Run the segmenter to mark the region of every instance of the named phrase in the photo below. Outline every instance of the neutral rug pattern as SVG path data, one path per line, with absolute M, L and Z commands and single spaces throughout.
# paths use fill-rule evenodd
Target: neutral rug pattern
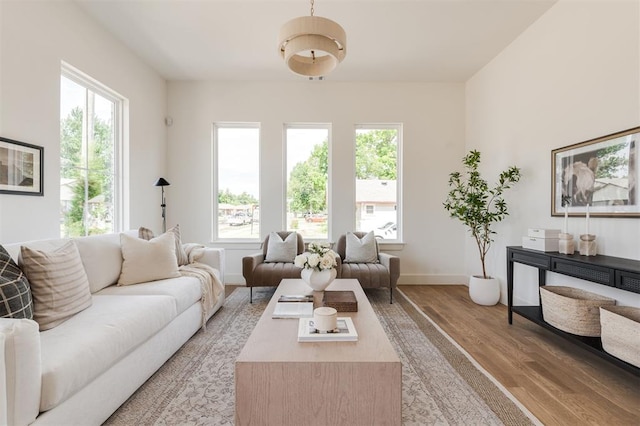
M 234 425 L 234 362 L 249 336 L 273 293 L 273 289 L 254 290 L 254 304 L 248 304 L 249 289 L 237 288 L 226 300 L 223 308 L 208 322 L 206 331 L 199 331 L 116 412 L 107 421 L 105 425 Z M 400 294 L 392 305 L 388 303 L 388 290 L 368 290 L 367 294 L 403 365 L 402 417 L 404 425 L 532 425 L 528 417 L 482 373 L 440 332 Z

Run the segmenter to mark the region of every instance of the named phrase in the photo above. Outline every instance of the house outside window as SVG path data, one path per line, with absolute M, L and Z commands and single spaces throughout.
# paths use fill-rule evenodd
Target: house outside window
M 329 148 L 330 124 L 285 124 L 286 164 L 286 229 L 300 233 L 307 240 L 319 239 L 324 240 L 328 239 L 328 232 L 329 220 L 328 213 L 329 195 L 328 191 L 329 171 Z
M 214 123 L 213 153 L 214 175 L 214 240 L 226 239 L 241 240 L 257 240 L 260 236 L 259 180 L 260 128 L 259 123 Z
M 123 217 L 122 182 L 122 112 L 125 99 L 106 87 L 64 63 L 61 73 L 60 144 L 60 233 L 62 237 L 74 237 L 115 232 L 122 230 Z
M 355 182 L 356 194 L 355 218 L 356 230 L 366 232 L 373 231 L 379 240 L 400 241 L 399 227 L 400 217 L 400 204 L 401 148 L 402 128 L 400 124 L 373 125 L 357 125 L 355 132 L 355 164 L 356 178 Z

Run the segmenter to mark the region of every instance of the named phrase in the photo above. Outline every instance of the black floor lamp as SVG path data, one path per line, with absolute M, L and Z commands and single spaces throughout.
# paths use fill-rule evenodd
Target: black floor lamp
M 154 186 L 160 186 L 162 189 L 161 207 L 162 209 L 163 229 L 163 233 L 166 232 L 166 205 L 164 191 L 164 187 L 170 185 L 170 183 L 163 178 L 161 177 L 155 182 Z

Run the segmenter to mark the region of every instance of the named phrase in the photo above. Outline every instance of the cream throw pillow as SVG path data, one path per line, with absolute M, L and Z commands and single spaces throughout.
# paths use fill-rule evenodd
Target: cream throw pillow
M 175 251 L 175 238 L 173 233 L 168 232 L 149 241 L 124 234 L 120 234 L 123 259 L 123 265 L 117 285 L 122 286 L 146 282 L 163 279 L 180 277 Z
M 265 262 L 293 262 L 297 254 L 297 236 L 296 232 L 292 232 L 283 240 L 277 232 L 270 232 L 269 237 Z
M 378 263 L 378 255 L 377 244 L 373 230 L 362 237 L 361 239 L 351 232 L 346 233 L 346 238 L 345 263 Z
M 79 312 L 91 306 L 92 301 L 88 279 L 77 248 L 73 241 L 69 241 L 61 247 L 51 252 L 46 252 L 22 246 L 20 252 L 19 263 L 22 270 L 29 280 L 34 306 L 34 312 L 33 319 L 38 322 L 40 331 L 51 329 L 67 320 Z
M 175 238 L 176 252 L 177 261 L 179 266 L 185 265 L 189 263 L 189 260 L 181 240 L 181 236 L 179 226 L 179 224 L 175 224 L 177 225 L 166 231 L 174 234 Z M 145 227 L 140 227 L 138 231 L 139 237 L 146 240 L 150 240 L 154 238 L 154 234 L 153 231 Z

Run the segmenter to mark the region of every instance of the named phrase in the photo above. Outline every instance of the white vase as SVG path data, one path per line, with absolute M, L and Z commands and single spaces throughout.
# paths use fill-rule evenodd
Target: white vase
M 319 270 L 306 268 L 301 271 L 301 277 L 304 282 L 308 285 L 315 291 L 324 291 L 331 283 L 336 278 L 337 272 L 335 268 L 331 269 Z
M 484 278 L 480 276 L 471 276 L 469 282 L 469 295 L 474 302 L 481 305 L 491 306 L 497 304 L 500 299 L 500 284 L 498 278 Z

